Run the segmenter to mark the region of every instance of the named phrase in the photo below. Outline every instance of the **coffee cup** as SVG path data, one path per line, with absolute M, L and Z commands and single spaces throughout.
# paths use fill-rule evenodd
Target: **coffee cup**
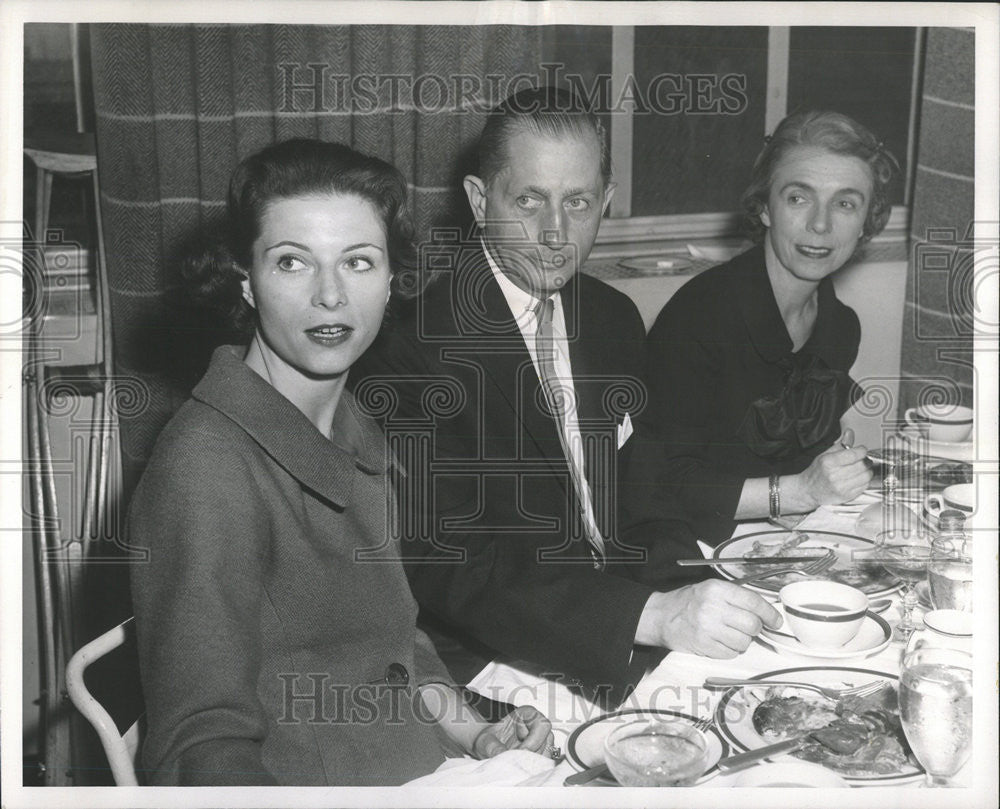
M 973 615 L 969 612 L 951 609 L 935 609 L 924 614 L 923 619 L 924 627 L 913 634 L 909 640 L 904 654 L 922 647 L 947 648 L 972 653 L 973 649 Z
M 952 404 L 942 404 L 940 405 L 924 405 L 908 408 L 904 413 L 904 418 L 907 424 L 932 441 L 951 443 L 959 443 L 968 440 L 971 434 L 973 425 L 973 412 L 971 408 Z
M 838 649 L 853 639 L 861 629 L 868 607 L 867 595 L 856 588 L 838 582 L 809 580 L 788 584 L 780 590 L 779 596 L 789 629 L 803 645 L 818 649 Z
M 968 483 L 966 484 L 955 484 L 947 487 L 940 493 L 935 493 L 927 495 L 924 502 L 924 510 L 927 515 L 935 520 L 939 518 L 942 511 L 955 509 L 966 515 L 972 515 L 975 509 L 975 484 Z

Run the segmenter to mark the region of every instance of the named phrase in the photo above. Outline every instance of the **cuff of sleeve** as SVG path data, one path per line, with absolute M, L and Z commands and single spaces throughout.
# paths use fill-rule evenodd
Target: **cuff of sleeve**
M 601 585 L 602 600 L 580 617 L 586 623 L 593 639 L 601 643 L 601 652 L 590 656 L 590 666 L 579 671 L 576 677 L 569 680 L 567 684 L 578 689 L 587 698 L 605 709 L 616 707 L 625 699 L 645 672 L 645 665 L 637 666 L 634 642 L 636 628 L 645 605 L 653 591 L 649 586 L 608 573 L 594 573 L 605 578 Z M 615 605 L 610 610 L 607 605 Z

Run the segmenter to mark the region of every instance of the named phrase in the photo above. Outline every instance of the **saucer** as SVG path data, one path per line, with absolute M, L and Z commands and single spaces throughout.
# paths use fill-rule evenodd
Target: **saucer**
M 963 442 L 955 442 L 933 441 L 924 437 L 918 430 L 908 425 L 899 430 L 899 434 L 910 442 L 910 446 L 915 450 L 919 448 L 922 454 L 929 457 L 937 457 L 955 461 L 972 462 L 974 458 L 974 444 L 971 439 Z
M 889 645 L 892 635 L 891 626 L 879 615 L 868 611 L 857 635 L 845 645 L 834 649 L 821 649 L 804 645 L 789 632 L 785 632 L 786 622 L 781 630 L 762 629 L 759 639 L 771 646 L 778 652 L 788 652 L 807 657 L 827 659 L 844 659 L 870 656 L 883 650 Z M 775 607 L 781 611 L 780 604 Z

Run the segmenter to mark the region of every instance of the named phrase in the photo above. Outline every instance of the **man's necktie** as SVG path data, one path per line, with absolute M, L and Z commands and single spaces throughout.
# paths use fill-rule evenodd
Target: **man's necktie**
M 557 422 L 557 430 L 581 509 L 581 521 L 595 560 L 595 567 L 603 568 L 605 561 L 605 545 L 604 540 L 597 528 L 586 516 L 583 505 L 588 497 L 583 470 L 578 465 L 567 436 L 565 419 L 567 408 L 574 393 L 572 387 L 563 385 L 559 378 L 555 364 L 556 350 L 552 326 L 554 306 L 552 298 L 540 300 L 535 309 L 537 327 L 535 343 L 541 385 L 550 409 Z

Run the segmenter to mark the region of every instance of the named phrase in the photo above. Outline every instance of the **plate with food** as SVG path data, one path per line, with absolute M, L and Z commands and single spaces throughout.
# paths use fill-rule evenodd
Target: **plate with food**
M 833 649 L 820 649 L 803 644 L 792 634 L 786 621 L 780 630 L 774 630 L 764 627 L 756 639 L 772 647 L 778 652 L 788 652 L 802 656 L 829 660 L 868 657 L 880 652 L 889 646 L 892 635 L 891 626 L 880 616 L 869 610 L 857 635 L 841 647 Z M 774 606 L 783 615 L 782 605 L 779 601 Z
M 820 765 L 799 761 L 782 760 L 752 767 L 738 774 L 733 785 L 737 787 L 818 788 L 846 788 L 850 786 L 846 781 L 834 772 Z
M 716 708 L 716 722 L 728 742 L 738 750 L 753 750 L 790 738 L 810 734 L 790 756 L 830 768 L 854 786 L 894 785 L 919 778 L 923 772 L 908 745 L 900 723 L 897 698 L 898 678 L 885 672 L 855 667 L 798 667 L 769 672 L 751 679 L 764 681 L 787 680 L 790 685 L 737 686 L 726 691 Z M 872 695 L 834 700 L 808 689 L 794 686 L 795 682 L 842 688 L 867 684 L 875 680 L 886 680 L 889 685 Z
M 769 530 L 742 535 L 722 543 L 715 548 L 713 558 L 740 557 L 754 561 L 748 564 L 732 563 L 721 564 L 716 568 L 723 577 L 732 580 L 755 573 L 767 572 L 767 563 L 760 560 L 770 556 L 786 558 L 799 556 L 808 557 L 832 550 L 837 558 L 834 566 L 815 577 L 840 582 L 860 589 L 871 598 L 881 598 L 897 590 L 899 586 L 898 580 L 879 565 L 862 562 L 861 556 L 874 549 L 874 541 L 856 535 L 816 530 Z M 803 580 L 803 576 L 796 573 L 785 573 L 745 585 L 761 593 L 775 595 L 786 584 Z M 787 563 L 776 563 L 775 567 L 788 567 Z
M 615 728 L 638 719 L 659 719 L 669 721 L 677 720 L 695 725 L 698 721 L 697 717 L 681 712 L 649 708 L 651 709 L 626 709 L 607 714 L 590 720 L 577 728 L 568 739 L 566 754 L 569 761 L 577 769 L 581 771 L 600 765 L 605 762 L 604 740 Z M 718 774 L 717 762 L 729 754 L 729 745 L 718 728 L 714 725 L 704 732 L 708 747 L 707 768 L 699 783 Z M 618 786 L 617 781 L 609 773 L 594 780 L 595 785 Z
M 924 463 L 916 466 L 901 477 L 894 491 L 898 500 L 909 503 L 918 503 L 922 505 L 927 495 L 941 492 L 950 486 L 961 484 L 969 484 L 973 482 L 973 471 L 970 463 L 930 459 L 926 459 Z M 869 490 L 878 500 L 882 500 L 881 489 L 881 475 L 875 475 Z

